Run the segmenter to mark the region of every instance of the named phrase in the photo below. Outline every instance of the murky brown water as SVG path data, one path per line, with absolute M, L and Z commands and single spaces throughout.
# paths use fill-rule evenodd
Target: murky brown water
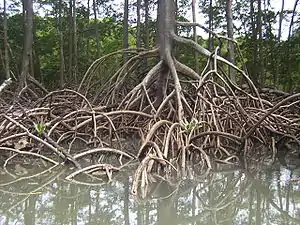
M 118 174 L 112 182 L 107 184 L 101 180 L 96 180 L 94 186 L 70 183 L 63 179 L 66 175 L 62 169 L 49 171 L 39 176 L 26 179 L 20 178 L 35 174 L 34 168 L 27 174 L 20 174 L 14 178 L 15 174 L 5 174 L 2 170 L 0 180 L 0 224 L 23 224 L 27 225 L 40 224 L 50 225 L 99 224 L 136 224 L 140 225 L 157 224 L 167 225 L 182 224 L 202 224 L 209 225 L 222 224 L 226 225 L 239 224 L 272 224 L 285 225 L 300 224 L 300 183 L 288 181 L 292 178 L 299 175 L 297 170 L 289 170 L 278 166 L 262 172 L 247 173 L 237 170 L 229 170 L 216 173 L 211 173 L 205 178 L 192 177 L 181 181 L 175 182 L 171 185 L 164 182 L 155 183 L 149 188 L 150 198 L 142 200 L 131 196 L 130 191 L 131 175 Z

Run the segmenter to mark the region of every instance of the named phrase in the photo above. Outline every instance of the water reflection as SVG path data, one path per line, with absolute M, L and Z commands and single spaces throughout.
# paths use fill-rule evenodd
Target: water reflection
M 20 180 L 16 182 L 11 176 L 1 173 L 0 196 L 0 224 L 23 224 L 27 225 L 38 224 L 118 224 L 136 224 L 140 225 L 157 224 L 207 224 L 211 225 L 218 224 L 284 224 L 288 225 L 300 224 L 300 204 L 299 183 L 289 181 L 292 177 L 297 176 L 296 172 L 278 167 L 261 172 L 254 172 L 250 173 L 236 170 L 211 173 L 205 178 L 194 177 L 181 181 L 169 183 L 160 181 L 151 187 L 148 199 L 134 199 L 130 194 L 131 175 L 120 174 L 109 184 L 104 183 L 93 186 L 88 186 L 69 183 L 64 180 L 65 175 L 64 171 L 50 170 L 46 173 L 28 180 Z

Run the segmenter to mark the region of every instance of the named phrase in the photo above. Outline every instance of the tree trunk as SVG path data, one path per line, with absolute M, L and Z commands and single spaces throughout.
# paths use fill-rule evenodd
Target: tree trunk
M 128 16 L 129 6 L 129 2 L 130 1 L 126 0 L 124 2 L 124 10 L 123 27 L 123 48 L 126 49 L 127 49 L 129 45 L 128 42 Z M 127 60 L 127 55 L 128 54 L 124 53 L 123 61 L 126 62 Z
M 158 80 L 158 84 L 156 104 L 160 105 L 161 101 L 165 98 L 166 94 L 167 87 L 169 74 L 170 74 L 174 83 L 175 94 L 177 101 L 177 111 L 178 121 L 182 121 L 184 112 L 183 111 L 183 107 L 181 99 L 182 91 L 180 83 L 176 69 L 174 63 L 173 55 L 174 53 L 173 38 L 176 37 L 175 28 L 176 3 L 172 0 L 159 0 L 158 11 L 158 40 L 159 52 L 161 60 L 163 64 L 163 69 L 159 76 Z
M 193 23 L 196 23 L 196 0 L 192 0 L 192 15 Z M 198 52 L 196 51 L 194 51 L 195 63 L 195 70 L 198 74 L 199 72 L 199 61 Z M 197 43 L 198 41 L 197 39 L 196 26 L 193 26 L 193 37 L 195 42 Z
M 149 32 L 149 0 L 146 0 L 144 1 L 145 5 L 145 48 L 148 49 L 149 49 L 149 35 L 150 37 Z
M 73 27 L 72 29 L 73 25 L 72 21 L 73 15 L 73 11 L 72 0 L 69 0 L 69 39 L 68 48 L 69 46 L 68 52 L 69 50 L 68 56 L 69 54 L 68 61 L 68 69 L 69 79 L 72 80 L 73 76 L 73 34 L 72 36 Z
M 90 40 L 91 39 L 87 38 L 86 43 L 86 56 L 88 61 L 91 59 L 89 59 L 90 57 L 89 53 L 90 49 Z M 90 14 L 90 0 L 88 0 L 87 3 L 87 25 L 88 29 L 90 26 L 89 21 L 90 23 L 90 18 L 89 20 Z
M 40 81 L 42 80 L 41 73 L 41 69 L 39 53 L 39 45 L 37 37 L 36 27 L 36 23 L 34 21 L 33 23 L 33 45 L 32 52 L 31 63 L 32 71 L 31 76 L 35 77 L 35 79 Z
M 169 58 L 173 51 L 173 43 L 171 35 L 175 32 L 175 10 L 176 6 L 173 0 L 158 0 L 158 16 L 157 25 L 158 29 L 157 38 L 157 46 L 159 47 L 160 55 L 160 59 L 164 62 L 163 69 L 161 72 L 157 81 L 156 94 L 157 100 L 156 98 L 156 103 L 158 106 L 166 95 L 166 86 L 170 70 L 168 63 Z
M 7 29 L 8 31 L 7 22 L 6 5 L 6 0 L 4 0 L 3 3 L 4 13 L 3 11 L 4 17 L 3 23 L 4 35 L 4 52 L 5 68 L 5 75 L 6 79 L 9 79 L 10 77 L 10 67 L 9 62 L 8 45 L 8 40 Z
M 73 0 L 73 15 L 72 19 L 73 25 L 73 48 L 74 54 L 73 56 L 74 60 L 73 69 L 73 73 L 75 84 L 77 84 L 77 80 L 78 64 L 77 66 L 78 55 L 77 55 L 78 53 L 77 48 L 78 50 L 77 35 L 77 31 L 76 14 L 76 0 Z
M 292 28 L 294 23 L 294 19 L 296 14 L 296 10 L 299 0 L 296 0 L 294 4 L 292 15 L 291 21 L 289 27 L 288 40 L 289 40 L 292 34 Z
M 175 5 L 173 0 L 159 0 L 158 11 L 158 45 L 160 48 L 160 56 L 162 60 L 166 60 L 166 53 L 168 53 L 172 52 L 172 39 L 171 34 L 176 32 L 175 31 Z
M 264 74 L 263 49 L 262 51 L 263 46 L 262 43 L 263 39 L 262 20 L 263 16 L 262 7 L 262 0 L 258 0 L 258 4 L 257 23 L 258 41 L 257 51 L 258 57 L 257 65 L 258 67 L 259 87 L 264 85 Z
M 292 17 L 290 22 L 288 36 L 288 40 L 290 40 L 292 35 L 292 28 L 294 24 L 294 19 L 296 14 L 297 14 L 296 10 L 299 0 L 295 0 L 294 6 L 293 8 Z M 293 85 L 293 81 L 294 81 L 291 76 L 288 82 L 288 85 L 286 89 L 287 91 L 291 92 Z M 291 71 L 290 64 L 288 64 L 288 72 Z M 288 57 L 290 57 L 289 51 L 291 50 L 289 48 L 288 50 Z
M 64 86 L 64 73 L 65 69 L 64 54 L 64 46 L 63 35 L 62 18 L 62 7 L 59 7 L 58 24 L 59 41 L 60 61 L 60 79 L 59 83 L 61 90 Z M 59 5 L 62 6 L 62 0 L 60 0 Z
M 31 0 L 26 0 L 23 5 L 24 19 L 25 23 L 24 25 L 25 29 L 24 40 L 23 52 L 22 65 L 21 73 L 19 81 L 19 90 L 26 86 L 26 79 L 29 74 L 30 65 L 30 61 L 32 54 L 32 50 L 33 32 L 32 34 L 33 26 L 33 1 Z
M 282 31 L 282 24 L 284 16 L 284 14 L 283 16 L 284 10 L 285 0 L 282 0 L 281 9 L 279 16 L 279 22 L 278 35 L 277 39 L 279 43 L 281 41 Z M 273 84 L 275 88 L 277 86 L 277 82 L 279 74 L 279 59 L 280 58 L 276 57 L 275 62 L 276 62 L 275 67 L 275 73 L 273 75 Z M 278 51 L 280 50 L 276 49 L 277 52 L 280 52 Z
M 282 28 L 283 16 L 283 15 L 285 0 L 282 0 L 282 4 L 281 9 L 279 16 L 279 21 L 278 36 L 278 41 L 282 40 L 281 39 Z
M 175 19 L 179 18 L 178 17 L 178 0 L 174 0 L 175 8 Z M 178 30 L 176 25 L 174 29 L 175 33 L 176 34 L 178 35 Z M 176 45 L 174 51 L 176 52 Z
M 148 36 L 150 36 L 149 31 L 149 0 L 144 0 L 145 8 L 145 23 L 144 27 L 145 31 L 145 49 L 149 49 L 149 41 L 150 37 Z M 147 68 L 148 64 L 148 62 L 147 57 L 144 61 L 144 67 Z
M 232 5 L 232 0 L 227 0 L 226 3 L 226 15 L 227 27 L 227 31 L 228 37 L 232 39 L 233 37 L 233 24 Z M 233 43 L 229 41 L 228 44 L 229 61 L 235 64 L 235 52 L 234 45 Z M 236 77 L 235 70 L 231 69 L 230 65 L 228 68 L 228 70 L 229 76 L 232 82 L 235 83 L 236 83 Z
M 100 40 L 98 27 L 97 12 L 97 5 L 96 0 L 93 0 L 93 5 L 94 21 L 95 36 L 96 38 L 96 46 L 97 58 L 101 57 L 100 56 Z
M 251 27 L 251 48 L 252 60 L 250 66 L 250 75 L 252 79 L 252 80 L 256 86 L 258 85 L 258 81 L 259 75 L 258 77 L 257 62 L 258 62 L 257 57 L 258 53 L 257 36 L 257 29 L 254 8 L 254 0 L 251 0 L 250 3 L 250 9 Z
M 209 29 L 212 30 L 213 30 L 213 11 L 212 0 L 210 0 L 209 5 Z M 209 33 L 209 42 L 208 47 L 209 51 L 212 51 L 213 49 L 213 40 L 212 35 L 213 34 Z
M 137 27 L 136 40 L 136 44 L 137 48 L 141 48 L 141 0 L 137 0 Z

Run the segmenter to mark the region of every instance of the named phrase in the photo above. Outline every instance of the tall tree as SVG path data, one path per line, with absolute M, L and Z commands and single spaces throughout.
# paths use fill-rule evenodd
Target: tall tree
M 257 24 L 258 40 L 257 49 L 258 59 L 257 63 L 258 69 L 259 86 L 263 85 L 264 81 L 264 69 L 262 53 L 263 54 L 262 48 L 263 34 L 262 18 L 263 20 L 262 4 L 262 0 L 257 0 L 258 9 L 257 16 Z
M 141 0 L 137 0 L 137 21 L 136 36 L 136 44 L 137 48 L 141 48 Z
M 27 1 L 23 1 L 23 5 L 24 21 L 25 22 L 24 27 L 25 30 L 24 35 L 23 56 L 22 61 L 22 65 L 21 74 L 19 78 L 19 89 L 21 89 L 26 86 L 26 79 L 29 74 L 30 66 L 30 60 L 32 56 L 32 52 L 33 32 L 32 34 L 33 28 L 33 1 L 31 0 L 25 0 Z
M 97 58 L 101 57 L 100 56 L 100 43 L 99 30 L 98 26 L 97 11 L 97 4 L 96 0 L 93 0 L 93 6 L 94 22 L 95 36 L 96 42 L 96 46 Z
M 292 28 L 294 24 L 294 19 L 296 14 L 296 10 L 299 0 L 295 0 L 295 1 L 292 13 L 292 17 L 290 22 L 288 35 L 288 39 L 290 39 L 292 32 Z
M 149 38 L 150 40 L 149 34 L 150 36 L 149 31 L 149 25 L 150 27 L 149 22 L 149 0 L 144 0 L 145 8 L 145 48 L 148 49 L 149 49 Z
M 73 26 L 73 0 L 69 0 L 69 16 L 68 14 L 69 20 L 69 26 L 68 33 L 69 31 L 68 44 L 68 72 L 70 80 L 72 80 L 73 76 L 73 29 L 74 31 Z
M 292 30 L 294 23 L 295 17 L 297 12 L 296 11 L 297 6 L 299 2 L 299 0 L 295 0 L 293 8 L 292 15 L 289 27 L 288 34 L 288 43 L 293 43 L 291 39 L 292 35 Z M 291 65 L 289 62 L 287 66 L 288 76 L 288 81 L 286 85 L 285 86 L 285 90 L 289 91 L 290 93 L 292 90 L 293 84 L 294 78 L 293 80 L 293 75 Z M 293 61 L 295 61 L 290 59 L 292 59 L 291 48 L 288 48 L 287 51 L 287 57 L 289 60 Z
M 3 21 L 4 39 L 4 50 L 5 68 L 5 75 L 6 79 L 10 78 L 10 72 L 9 59 L 8 48 L 9 48 L 8 44 L 8 40 L 7 29 L 8 31 L 7 22 L 6 1 L 7 0 L 3 0 L 3 7 L 4 11 L 3 12 L 4 16 Z
M 59 46 L 60 70 L 60 80 L 59 84 L 60 88 L 63 88 L 64 86 L 64 79 L 65 81 L 64 74 L 65 69 L 64 54 L 64 46 L 63 29 L 63 17 L 62 12 L 63 4 L 62 0 L 59 0 L 58 18 L 58 26 L 59 42 Z
M 90 0 L 88 0 L 87 3 L 87 12 L 86 19 L 87 27 L 89 27 L 90 21 Z M 90 57 L 90 40 L 91 39 L 87 38 L 86 43 L 86 56 L 88 60 Z
M 213 18 L 214 20 L 213 13 L 213 0 L 209 0 L 209 29 L 212 30 L 213 30 Z M 213 34 L 209 33 L 209 43 L 208 48 L 211 52 L 213 49 L 213 40 L 212 35 Z
M 282 25 L 284 17 L 284 14 L 285 0 L 282 0 L 281 7 L 281 9 L 279 13 L 279 19 L 278 24 L 279 24 L 278 28 L 277 41 L 279 42 L 281 41 L 282 31 Z M 274 66 L 275 70 L 273 73 L 273 84 L 276 88 L 277 84 L 277 82 L 279 73 L 280 61 L 280 57 L 276 57 L 275 59 L 275 63 L 276 62 Z M 278 54 L 281 50 L 278 48 L 276 48 L 275 51 Z
M 257 34 L 257 21 L 255 17 L 255 8 L 254 4 L 255 0 L 250 0 L 250 10 L 251 28 L 251 54 L 252 58 L 250 68 L 250 75 L 255 85 L 258 85 L 258 79 L 259 77 L 257 68 L 258 58 L 258 53 Z
M 123 48 L 126 49 L 129 47 L 128 38 L 128 31 L 129 23 L 128 19 L 129 11 L 129 0 L 124 0 L 124 9 L 123 26 Z M 127 54 L 124 54 L 124 61 L 128 60 L 127 59 Z
M 227 29 L 227 33 L 228 37 L 232 39 L 233 37 L 233 23 L 232 4 L 232 0 L 227 0 L 226 3 L 226 13 Z M 233 63 L 235 63 L 235 53 L 234 46 L 233 42 L 229 41 L 228 44 L 229 61 Z M 232 70 L 231 67 L 228 67 L 228 71 L 231 81 L 235 83 L 236 81 L 236 79 L 235 70 Z
M 198 22 L 196 20 L 196 0 L 192 0 L 192 17 L 193 23 L 194 23 Z M 196 68 L 195 70 L 198 74 L 199 72 L 199 64 L 198 53 L 196 50 L 194 55 L 195 59 L 195 68 Z M 196 30 L 196 26 L 193 26 L 193 37 L 195 42 L 198 42 L 197 34 Z
M 278 33 L 278 37 L 277 38 L 279 42 L 281 40 L 282 28 L 282 24 L 284 16 L 284 10 L 285 0 L 282 0 L 281 9 L 280 13 L 279 14 L 279 24 Z
M 39 48 L 39 44 L 37 36 L 37 21 L 33 20 L 33 44 L 31 60 L 31 76 L 38 80 L 42 80 L 41 77 L 41 72 L 40 67 L 41 69 L 40 61 Z
M 74 60 L 73 69 L 73 74 L 75 82 L 75 84 L 77 84 L 77 80 L 78 62 L 77 64 L 78 56 L 78 52 L 77 33 L 77 28 L 76 15 L 77 11 L 76 4 L 76 0 L 73 0 L 73 12 L 72 21 L 73 27 L 72 25 L 73 31 L 73 56 Z
M 163 70 L 160 74 L 157 83 L 156 104 L 160 104 L 165 96 L 166 94 L 166 86 L 168 78 L 169 73 L 171 73 L 173 78 L 176 92 L 176 96 L 178 109 L 178 120 L 181 121 L 183 116 L 183 108 L 180 95 L 182 94 L 181 86 L 175 68 L 173 60 L 173 39 L 175 35 L 175 17 L 176 5 L 173 0 L 159 0 L 158 11 L 158 36 L 157 41 L 158 41 L 157 45 L 159 46 L 159 51 L 160 57 L 163 63 Z

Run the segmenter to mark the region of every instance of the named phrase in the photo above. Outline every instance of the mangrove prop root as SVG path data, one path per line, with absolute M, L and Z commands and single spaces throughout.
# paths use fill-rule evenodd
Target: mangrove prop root
M 47 93 L 41 97 L 34 93 L 34 89 L 26 88 L 20 92 L 18 98 L 11 102 L 4 98 L 10 86 L 1 89 L 1 96 L 0 123 L 0 149 L 7 164 L 12 163 L 19 156 L 35 157 L 55 165 L 62 162 L 71 162 L 76 168 L 66 179 L 71 180 L 82 173 L 90 175 L 99 170 L 104 170 L 109 180 L 111 180 L 113 171 L 123 171 L 119 169 L 133 160 L 140 160 L 133 176 L 132 194 L 137 195 L 140 189 L 145 195 L 151 177 L 148 173 L 153 173 L 165 179 L 180 175 L 185 175 L 190 165 L 201 165 L 204 171 L 213 170 L 216 163 L 232 164 L 237 163 L 247 164 L 240 156 L 245 158 L 264 156 L 263 152 L 271 154 L 273 163 L 277 150 L 277 143 L 283 140 L 299 142 L 300 135 L 299 110 L 300 94 L 290 95 L 274 92 L 276 98 L 266 95 L 261 95 L 246 73 L 219 55 L 220 45 L 211 53 L 194 41 L 170 33 L 171 38 L 181 44 L 186 44 L 207 58 L 207 64 L 198 75 L 193 69 L 183 64 L 171 54 L 170 49 L 162 50 L 164 57 L 152 65 L 141 79 L 137 68 L 142 65 L 145 58 L 149 59 L 158 55 L 158 49 L 138 51 L 134 49 L 124 50 L 131 55 L 126 63 L 119 68 L 101 84 L 91 85 L 101 64 L 110 57 L 120 55 L 125 51 L 119 51 L 96 60 L 86 72 L 77 90 L 66 89 Z M 231 81 L 225 71 L 228 66 L 237 71 L 241 79 L 246 80 L 249 89 L 244 89 Z M 184 23 L 178 22 L 183 26 L 201 26 L 198 24 Z M 28 94 L 34 95 L 33 100 L 27 99 Z M 26 143 L 20 146 L 19 142 L 24 139 Z M 93 101 L 96 95 L 98 101 Z

